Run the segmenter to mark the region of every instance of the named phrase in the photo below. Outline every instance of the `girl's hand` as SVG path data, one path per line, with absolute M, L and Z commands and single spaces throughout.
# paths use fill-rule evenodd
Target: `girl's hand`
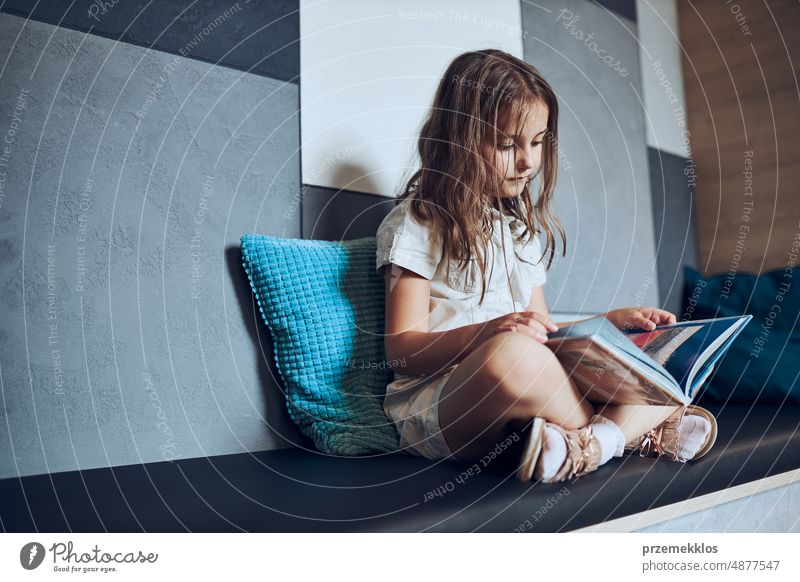
M 677 322 L 674 314 L 661 309 L 650 307 L 630 307 L 612 310 L 606 313 L 605 317 L 620 330 L 627 330 L 635 328 L 640 328 L 646 330 L 653 330 L 658 324 L 669 324 Z
M 479 345 L 496 334 L 507 331 L 513 331 L 525 334 L 542 343 L 548 342 L 547 331 L 553 332 L 558 330 L 558 326 L 548 317 L 540 313 L 529 311 L 523 311 L 504 315 L 486 322 L 478 334 L 476 345 Z

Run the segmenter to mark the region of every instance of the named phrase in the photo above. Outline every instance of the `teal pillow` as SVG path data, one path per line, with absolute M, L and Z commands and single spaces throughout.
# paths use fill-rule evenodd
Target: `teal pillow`
M 243 264 L 265 322 L 271 333 L 276 365 L 285 388 L 288 411 L 292 420 L 320 451 L 335 455 L 360 455 L 399 450 L 399 434 L 382 409 L 387 384 L 394 379 L 385 359 L 384 344 L 384 281 L 374 269 L 376 242 L 374 237 L 341 242 L 289 239 L 259 235 L 243 235 L 241 239 Z
M 706 278 L 690 267 L 684 266 L 685 277 L 683 318 L 694 320 L 746 314 L 753 314 L 753 319 L 743 330 L 717 365 L 702 395 L 703 399 L 744 403 L 800 403 L 800 277 L 800 267 L 774 270 L 758 276 L 742 273 L 734 275 L 722 274 Z

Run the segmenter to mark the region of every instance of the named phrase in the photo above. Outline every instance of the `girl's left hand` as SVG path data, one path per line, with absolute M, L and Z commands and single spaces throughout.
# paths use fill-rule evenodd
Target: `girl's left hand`
M 650 307 L 630 307 L 612 310 L 606 313 L 605 317 L 620 330 L 627 330 L 636 328 L 640 328 L 646 330 L 653 330 L 658 324 L 668 324 L 675 323 L 676 319 L 675 315 L 667 311 L 661 309 Z

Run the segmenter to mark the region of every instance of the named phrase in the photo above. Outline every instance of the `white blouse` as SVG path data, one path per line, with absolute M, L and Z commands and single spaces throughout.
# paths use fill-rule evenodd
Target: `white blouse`
M 514 218 L 500 215 L 500 211 L 487 206 L 485 210 L 495 218 L 486 275 L 489 279 L 483 304 L 479 306 L 481 287 L 480 259 L 474 257 L 465 268 L 459 270 L 459 261 L 442 259 L 442 246 L 430 233 L 429 228 L 413 219 L 409 209 L 410 199 L 406 198 L 392 209 L 379 226 L 377 233 L 376 271 L 391 263 L 414 272 L 431 281 L 428 327 L 431 332 L 442 331 L 476 323 L 481 323 L 512 312 L 525 310 L 530 300 L 533 289 L 544 284 L 547 280 L 540 242 L 537 237 L 531 236 L 527 244 L 516 244 L 513 239 L 524 227 L 524 223 Z M 388 392 L 418 384 L 417 380 L 424 378 L 431 380 L 452 369 L 454 365 L 433 375 L 415 376 L 401 375 L 395 370 L 395 381 L 390 384 Z M 503 254 L 501 235 L 505 237 L 505 261 Z M 511 287 L 510 292 L 506 272 L 510 273 Z

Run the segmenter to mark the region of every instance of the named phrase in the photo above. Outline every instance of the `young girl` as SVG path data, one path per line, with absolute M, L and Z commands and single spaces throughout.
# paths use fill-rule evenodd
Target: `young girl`
M 710 448 L 715 420 L 703 408 L 663 406 L 608 406 L 596 411 L 580 394 L 546 343 L 548 333 L 560 328 L 550 318 L 543 291 L 546 275 L 538 234 L 545 232 L 549 269 L 555 250 L 554 229 L 563 238 L 562 255 L 566 254 L 565 232 L 551 211 L 557 168 L 558 103 L 554 92 L 534 67 L 498 49 L 463 53 L 452 62 L 440 82 L 418 142 L 421 168 L 410 178 L 396 205 L 384 219 L 377 233 L 377 270 L 386 268 L 386 355 L 389 362 L 397 362 L 394 381 L 388 385 L 383 409 L 399 430 L 402 448 L 430 459 L 454 458 L 472 463 L 511 438 L 525 443 L 517 474 L 518 478 L 554 482 L 588 473 L 628 448 L 644 454 L 652 449 L 679 462 L 698 457 Z M 617 309 L 604 314 L 615 326 L 651 329 L 657 324 L 676 322 L 673 313 L 649 307 Z M 539 177 L 538 199 L 532 200 L 530 183 Z

